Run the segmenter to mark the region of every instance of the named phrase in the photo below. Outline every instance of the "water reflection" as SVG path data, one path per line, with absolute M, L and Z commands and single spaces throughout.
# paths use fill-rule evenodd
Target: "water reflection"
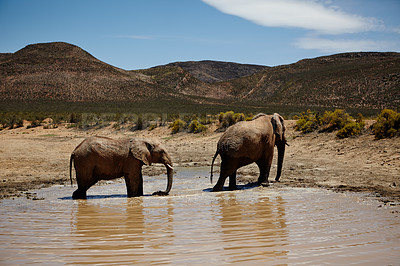
M 74 188 L 66 187 L 56 187 L 39 190 L 38 197 L 45 200 L 35 201 L 24 198 L 1 200 L 0 205 L 0 265 L 36 263 L 42 265 L 67 264 L 91 264 L 148 265 L 171 264 L 191 265 L 208 263 L 213 265 L 232 264 L 322 264 L 334 262 L 343 264 L 364 263 L 389 265 L 398 263 L 400 259 L 400 227 L 399 212 L 394 209 L 377 208 L 375 201 L 367 201 L 356 194 L 338 194 L 327 190 L 264 188 L 256 187 L 234 191 L 212 193 L 203 189 L 209 186 L 208 178 L 197 178 L 207 173 L 208 169 L 193 169 L 189 172 L 181 171 L 177 173 L 172 194 L 167 197 L 148 196 L 128 199 L 124 194 L 126 189 L 123 183 L 92 187 L 92 198 L 75 201 L 65 198 L 60 198 L 60 194 L 70 196 Z M 145 191 L 152 191 L 165 182 L 165 176 L 146 182 Z
M 163 253 L 167 256 L 163 258 L 154 257 L 143 250 L 150 250 L 155 253 L 167 246 L 171 245 L 174 238 L 173 227 L 173 211 L 171 199 L 165 198 L 165 202 L 160 201 L 161 204 L 157 206 L 144 206 L 143 197 L 139 198 L 128 198 L 123 202 L 119 202 L 118 206 L 114 205 L 110 206 L 105 206 L 100 203 L 94 203 L 90 201 L 80 201 L 78 202 L 76 211 L 72 213 L 72 235 L 77 240 L 72 253 L 76 255 L 74 263 L 104 263 L 108 262 L 119 263 L 133 263 L 133 264 L 146 262 L 151 263 L 168 263 L 168 257 L 174 255 L 174 252 Z
M 222 236 L 222 240 L 224 243 L 224 251 L 232 263 L 256 260 L 263 261 L 273 260 L 277 257 L 286 257 L 287 251 L 282 249 L 282 245 L 287 241 L 286 237 L 285 202 L 282 197 L 278 196 L 273 198 L 265 197 L 249 199 L 241 194 L 236 193 L 226 194 L 222 193 L 217 196 L 218 200 L 218 206 Z M 254 198 L 258 195 L 252 193 Z

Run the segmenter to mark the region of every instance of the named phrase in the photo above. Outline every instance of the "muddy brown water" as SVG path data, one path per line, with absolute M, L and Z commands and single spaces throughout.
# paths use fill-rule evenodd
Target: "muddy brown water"
M 166 188 L 166 176 L 145 177 L 144 197 L 127 199 L 124 182 L 115 182 L 91 188 L 88 192 L 88 200 L 71 200 L 71 193 L 77 187 L 59 186 L 39 190 L 29 198 L 8 199 L 0 201 L 0 265 L 30 264 L 45 265 L 82 264 L 115 265 L 157 265 L 161 264 L 188 265 L 204 264 L 217 265 L 227 264 L 264 265 L 325 264 L 400 265 L 400 216 L 397 207 L 384 206 L 374 199 L 363 194 L 351 193 L 340 193 L 319 189 L 270 187 L 266 188 L 242 186 L 240 191 L 209 192 L 208 168 L 179 168 L 176 173 L 171 195 L 166 197 L 150 196 L 153 191 Z

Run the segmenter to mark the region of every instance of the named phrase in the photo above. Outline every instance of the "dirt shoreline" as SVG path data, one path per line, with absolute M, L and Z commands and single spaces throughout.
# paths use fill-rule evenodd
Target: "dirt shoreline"
M 98 135 L 116 138 L 136 137 L 158 139 L 165 145 L 173 160 L 175 166 L 189 167 L 198 166 L 210 166 L 212 158 L 215 152 L 217 142 L 222 133 L 215 132 L 216 126 L 210 127 L 207 132 L 199 134 L 179 133 L 172 135 L 167 127 L 158 127 L 151 131 L 145 130 L 139 131 L 117 130 L 110 127 L 97 130 L 84 131 L 62 125 L 54 129 L 44 129 L 40 127 L 28 129 L 22 128 L 0 131 L 0 199 L 29 195 L 29 190 L 37 189 L 55 184 L 69 184 L 69 157 L 74 148 L 84 139 L 89 136 Z M 335 133 L 313 133 L 304 135 L 294 130 L 295 121 L 287 121 L 288 126 L 287 135 L 289 146 L 286 151 L 282 175 L 280 184 L 275 182 L 273 186 L 318 187 L 340 191 L 366 192 L 377 197 L 386 204 L 395 205 L 400 204 L 400 142 L 399 138 L 375 140 L 373 135 L 367 133 L 362 136 L 340 140 L 335 138 Z M 239 169 L 238 181 L 244 183 L 257 181 L 258 171 L 256 164 Z M 144 174 L 149 175 L 165 172 L 164 166 L 157 166 L 145 167 Z M 276 161 L 274 160 L 269 180 L 274 180 Z M 219 157 L 216 161 L 214 180 L 218 177 Z

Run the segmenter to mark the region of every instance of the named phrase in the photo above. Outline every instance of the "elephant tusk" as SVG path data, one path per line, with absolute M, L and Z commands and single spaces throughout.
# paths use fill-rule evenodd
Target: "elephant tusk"
M 167 167 L 171 170 L 175 169 L 169 164 L 166 164 L 166 168 Z

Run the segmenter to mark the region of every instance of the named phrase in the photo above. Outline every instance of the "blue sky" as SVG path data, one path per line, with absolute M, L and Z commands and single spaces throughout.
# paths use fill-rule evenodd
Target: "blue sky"
M 214 60 L 274 66 L 292 63 L 302 59 L 343 52 L 360 51 L 391 51 L 400 52 L 400 0 L 114 0 L 110 1 L 100 0 L 0 0 L 0 52 L 14 52 L 29 44 L 47 42 L 62 41 L 74 44 L 84 49 L 97 58 L 110 64 L 128 70 L 146 68 L 178 61 L 205 60 Z

